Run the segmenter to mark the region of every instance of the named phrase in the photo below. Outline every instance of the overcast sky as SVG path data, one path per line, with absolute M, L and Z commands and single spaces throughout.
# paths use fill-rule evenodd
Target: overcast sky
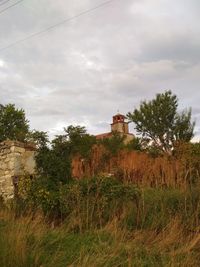
M 111 117 L 119 110 L 123 115 L 139 106 L 140 101 L 153 98 L 155 94 L 170 89 L 178 96 L 180 109 L 192 107 L 193 117 L 196 121 L 196 141 L 200 136 L 200 47 L 200 0 L 115 0 L 84 15 L 80 16 L 45 33 L 20 43 L 5 50 L 1 49 L 31 34 L 47 28 L 67 18 L 71 18 L 97 6 L 107 0 L 25 0 L 2 13 L 3 9 L 18 1 L 12 0 L 3 5 L 4 0 L 0 0 L 0 104 L 15 103 L 17 107 L 25 109 L 26 114 L 32 128 L 49 132 L 50 136 L 62 133 L 62 128 L 72 124 L 85 126 L 91 134 L 106 132 L 110 130 Z

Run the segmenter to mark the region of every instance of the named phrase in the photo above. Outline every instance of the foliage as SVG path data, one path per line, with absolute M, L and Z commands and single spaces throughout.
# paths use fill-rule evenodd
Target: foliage
M 193 122 L 191 122 L 191 109 L 183 111 L 179 114 L 177 113 L 175 118 L 174 133 L 174 138 L 176 142 L 189 142 L 192 138 L 194 135 L 194 129 L 195 123 Z
M 3 106 L 2 104 L 0 107 L 0 142 L 5 140 L 8 139 L 12 140 L 23 141 L 22 142 L 26 140 L 29 130 L 29 123 L 25 116 L 25 113 L 23 109 L 17 109 L 14 104 L 10 104 Z
M 187 161 L 194 160 L 199 160 L 200 156 L 200 142 L 194 143 L 186 143 L 180 142 L 176 144 L 174 151 L 174 156 L 179 158 L 182 157 L 186 158 Z
M 191 122 L 191 110 L 183 112 L 179 114 L 177 111 L 178 105 L 178 100 L 176 95 L 173 95 L 171 91 L 167 91 L 164 93 L 156 95 L 156 98 L 148 102 L 144 101 L 141 103 L 140 108 L 128 113 L 127 116 L 131 121 L 135 123 L 137 132 L 143 136 L 141 137 L 148 139 L 151 144 L 163 152 L 171 153 L 172 147 L 173 149 L 177 141 L 189 142 L 193 136 L 194 122 Z
M 132 150 L 141 151 L 145 148 L 145 144 L 142 139 L 138 137 L 134 137 L 125 147 L 129 150 L 131 151 Z
M 10 209 L 5 207 L 0 209 L 0 258 L 1 266 L 6 267 L 14 266 L 18 267 L 25 266 L 44 266 L 48 267 L 81 266 L 109 267 L 148 266 L 183 266 L 188 267 L 199 266 L 199 234 L 200 212 L 200 197 L 199 188 L 192 189 L 192 191 L 181 191 L 173 188 L 165 190 L 161 189 L 143 188 L 141 194 L 137 188 L 129 187 L 132 197 L 128 194 L 122 198 L 123 205 L 118 197 L 126 191 L 129 185 L 122 185 L 116 180 L 100 177 L 101 178 L 78 181 L 67 185 L 60 192 L 60 198 L 67 208 L 66 213 L 68 217 L 59 224 L 43 216 L 39 210 L 20 214 L 16 214 L 15 208 Z M 48 192 L 41 192 L 38 201 L 49 197 Z
M 88 179 L 76 180 L 64 185 L 60 185 L 52 187 L 42 178 L 33 180 L 26 177 L 24 181 L 21 181 L 21 185 L 26 185 L 26 187 L 22 186 L 19 187 L 19 193 L 17 201 L 21 208 L 34 210 L 41 209 L 48 219 L 48 220 L 57 222 L 65 220 L 69 222 L 73 217 L 73 227 L 74 231 L 82 232 L 88 229 L 94 229 L 105 226 L 112 218 L 116 218 L 121 221 L 121 226 L 130 229 L 164 229 L 170 221 L 171 217 L 178 216 L 182 221 L 184 226 L 188 229 L 192 229 L 200 224 L 200 199 L 199 188 L 193 187 L 186 191 L 182 191 L 178 189 L 168 188 L 169 189 L 151 188 L 140 189 L 132 184 L 126 184 L 112 177 L 96 177 Z
M 34 130 L 32 131 L 30 131 L 28 135 L 28 140 L 29 142 L 33 142 L 35 143 L 37 148 L 40 149 L 47 147 L 49 143 L 49 138 L 47 132 Z
M 194 185 L 199 186 L 200 178 L 200 143 L 177 143 L 173 152 L 174 158 L 178 160 L 184 166 L 186 171 L 185 178 L 186 179 L 188 180 L 188 184 L 190 184 L 190 186 Z
M 89 179 L 83 179 L 79 181 L 74 180 L 65 185 L 50 186 L 50 184 L 46 182 L 46 178 L 38 178 L 34 180 L 27 177 L 25 177 L 19 181 L 18 198 L 18 203 L 23 206 L 23 202 L 25 203 L 25 207 L 29 206 L 31 209 L 40 208 L 43 210 L 44 214 L 48 214 L 51 218 L 62 219 L 67 217 L 74 212 L 79 216 L 83 216 L 82 218 L 86 220 L 85 224 L 78 227 L 88 227 L 104 223 L 105 224 L 116 209 L 120 211 L 124 204 L 129 202 L 127 201 L 137 202 L 140 192 L 134 185 L 126 185 L 115 179 L 110 177 L 97 177 Z M 112 205 L 113 212 L 109 212 Z
M 87 132 L 85 127 L 77 126 L 73 126 L 71 125 L 66 128 L 64 128 L 66 135 L 63 136 L 66 137 L 69 143 L 71 150 L 71 154 L 74 155 L 79 154 L 81 157 L 86 158 L 90 157 L 91 150 L 92 146 L 96 143 L 96 139 L 95 136 L 89 135 Z
M 114 155 L 116 155 L 118 151 L 119 152 L 123 147 L 124 149 L 124 142 L 125 136 L 124 136 L 119 133 L 115 131 L 113 131 L 112 135 L 113 136 L 109 138 L 105 138 L 99 141 L 99 143 L 103 145 L 106 149 L 107 153 L 108 153 L 113 156 Z
M 70 153 L 70 149 L 67 144 L 60 143 L 56 143 L 53 148 L 45 147 L 39 150 L 36 156 L 36 160 L 37 172 L 40 176 L 46 177 L 46 181 L 51 184 L 52 181 L 55 186 L 61 182 L 63 183 L 67 183 L 71 178 L 71 164 Z
M 38 146 L 38 152 L 36 156 L 36 161 L 38 174 L 43 177 L 46 177 L 47 182 L 50 181 L 57 185 L 61 182 L 64 184 L 71 180 L 71 161 L 73 157 L 77 154 L 81 155 L 84 158 L 90 158 L 91 149 L 93 145 L 96 141 L 95 137 L 87 134 L 85 127 L 78 126 L 74 126 L 70 125 L 68 128 L 64 128 L 65 134 L 63 135 L 58 135 L 53 139 L 49 145 L 47 135 L 45 132 L 41 132 L 35 131 L 32 135 L 33 139 L 37 142 Z

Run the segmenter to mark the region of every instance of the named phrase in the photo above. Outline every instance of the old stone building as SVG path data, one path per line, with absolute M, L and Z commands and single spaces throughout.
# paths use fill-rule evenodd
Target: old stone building
M 127 143 L 131 141 L 134 137 L 135 136 L 131 133 L 129 133 L 129 123 L 125 121 L 125 116 L 121 114 L 117 113 L 119 114 L 114 115 L 113 118 L 113 122 L 111 124 L 111 131 L 109 132 L 97 135 L 96 136 L 97 139 L 109 138 L 112 137 L 114 131 L 115 132 L 116 132 L 123 136 L 125 136 L 125 138 L 124 142 Z
M 9 141 L 5 141 L 0 144 L 0 195 L 5 199 L 10 199 L 14 197 L 15 192 L 17 185 L 18 179 L 22 176 L 26 174 L 33 175 L 35 170 L 35 162 L 34 158 L 36 150 L 35 146 L 32 144 L 17 142 Z

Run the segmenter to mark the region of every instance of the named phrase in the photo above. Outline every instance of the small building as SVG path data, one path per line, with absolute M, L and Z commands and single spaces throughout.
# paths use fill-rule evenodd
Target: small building
M 113 132 L 117 132 L 118 133 L 122 136 L 125 136 L 125 138 L 124 142 L 127 143 L 134 139 L 134 135 L 131 133 L 129 133 L 129 123 L 125 121 L 126 117 L 124 115 L 117 113 L 119 114 L 114 115 L 112 119 L 113 119 L 113 122 L 109 125 L 111 125 L 111 131 L 106 133 L 96 135 L 96 138 L 97 140 L 107 138 L 111 138 L 113 136 Z

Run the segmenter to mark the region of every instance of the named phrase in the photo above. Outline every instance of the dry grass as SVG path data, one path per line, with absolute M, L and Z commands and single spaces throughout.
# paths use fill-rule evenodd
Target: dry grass
M 15 213 L 11 211 L 7 210 L 0 210 L 1 233 L 0 242 L 1 251 L 0 255 L 1 261 L 1 266 L 28 266 L 28 264 L 34 264 L 30 266 L 38 266 L 39 262 L 40 254 L 40 247 L 43 241 L 42 239 L 44 234 L 46 231 L 46 227 L 43 219 L 41 215 L 32 216 L 31 213 L 26 216 L 21 216 L 16 219 Z
M 120 175 L 124 181 L 131 182 L 135 183 L 141 186 L 166 187 L 176 187 L 187 188 L 188 184 L 190 183 L 193 176 L 193 172 L 195 171 L 195 175 L 199 178 L 199 174 L 200 170 L 194 169 L 192 165 L 192 161 L 185 156 L 181 156 L 178 158 L 165 156 L 153 158 L 153 157 L 144 152 L 127 151 L 125 150 L 119 152 L 116 156 L 112 156 L 108 158 L 104 159 L 105 151 L 103 147 L 99 146 L 95 146 L 93 149 L 91 159 L 86 161 L 77 156 L 73 159 L 72 164 L 72 175 L 78 178 L 87 177 L 91 177 L 98 174 L 103 173 L 111 173 L 115 175 Z
M 110 233 L 110 240 L 98 243 L 98 246 L 94 247 L 92 253 L 90 253 L 82 251 L 78 259 L 72 264 L 69 266 L 73 267 L 77 266 L 82 267 L 90 266 L 91 267 L 102 267 L 107 266 L 120 267 L 124 266 L 128 267 L 153 266 L 151 267 L 161 266 L 186 267 L 190 266 L 197 267 L 199 266 L 199 259 L 200 253 L 199 248 L 199 236 L 185 234 L 178 218 L 175 218 L 166 228 L 166 229 L 159 233 L 156 231 L 148 231 L 148 230 L 128 232 L 122 230 L 117 226 L 115 221 L 111 223 L 101 230 L 103 233 L 108 232 Z
M 182 221 L 178 216 L 174 216 L 163 229 L 144 229 L 138 230 L 134 229 L 130 231 L 123 227 L 118 217 L 115 217 L 102 228 L 83 233 L 74 233 L 69 231 L 68 222 L 54 229 L 44 223 L 44 218 L 39 214 L 33 217 L 32 214 L 16 217 L 13 211 L 5 210 L 0 210 L 0 220 L 1 224 L 0 229 L 0 262 L 2 267 L 29 267 L 33 266 L 38 267 L 63 267 L 65 266 L 78 267 L 138 267 L 142 266 L 153 267 L 159 266 L 188 267 L 198 267 L 200 255 L 200 234 L 197 229 L 193 231 L 187 231 Z

